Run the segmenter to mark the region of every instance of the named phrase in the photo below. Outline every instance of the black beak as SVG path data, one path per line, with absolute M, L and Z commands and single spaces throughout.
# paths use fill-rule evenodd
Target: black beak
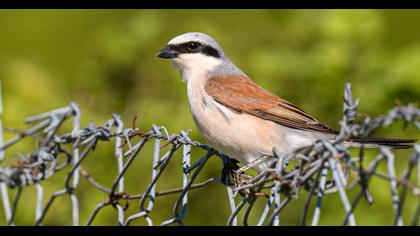
M 165 47 L 164 49 L 160 50 L 157 54 L 158 57 L 163 58 L 173 58 L 177 57 L 179 53 L 177 51 L 173 50 L 169 47 Z

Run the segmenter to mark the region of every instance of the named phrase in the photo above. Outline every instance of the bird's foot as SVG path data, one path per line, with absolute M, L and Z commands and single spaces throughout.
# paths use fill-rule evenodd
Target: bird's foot
M 269 196 L 268 194 L 261 192 L 256 192 L 254 188 L 256 187 L 251 185 L 251 180 L 255 177 L 241 172 L 234 172 L 233 175 L 234 189 L 237 189 L 238 193 L 243 197 L 246 197 L 250 195 L 254 195 L 257 197 L 263 197 L 268 198 Z
M 250 180 L 254 178 L 253 176 L 246 174 L 242 172 L 233 172 L 233 177 L 234 187 L 236 188 L 248 185 L 250 182 Z

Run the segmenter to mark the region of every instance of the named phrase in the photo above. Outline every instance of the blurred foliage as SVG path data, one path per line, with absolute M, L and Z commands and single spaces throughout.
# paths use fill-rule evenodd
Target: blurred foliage
M 81 105 L 84 126 L 91 121 L 101 125 L 114 113 L 122 114 L 127 125 L 137 112 L 141 129 L 148 130 L 153 123 L 166 126 L 172 133 L 191 128 L 194 139 L 204 142 L 194 124 L 189 110 L 185 88 L 177 71 L 173 70 L 169 62 L 156 57 L 156 52 L 175 36 L 190 31 L 200 31 L 210 34 L 220 43 L 231 60 L 260 85 L 298 105 L 321 121 L 337 129 L 342 110 L 342 99 L 345 82 L 352 82 L 354 96 L 361 99 L 359 111 L 378 116 L 393 107 L 397 98 L 404 103 L 420 101 L 420 18 L 420 11 L 414 10 L 46 10 L 1 10 L 0 15 L 0 78 L 2 82 L 4 107 L 3 126 L 23 128 L 23 117 L 67 105 L 71 100 Z M 188 225 L 224 225 L 230 212 L 223 185 L 212 185 L 206 188 L 190 192 L 191 202 L 186 219 Z M 356 209 L 357 223 L 363 225 L 393 224 L 389 188 L 383 180 L 373 181 L 375 205 L 369 206 L 365 203 Z M 84 165 L 103 184 L 111 184 L 116 168 L 111 148 L 103 144 Z M 127 173 L 127 188 L 130 193 L 142 192 L 150 177 L 151 156 L 144 155 L 143 159 Z M 86 185 L 84 179 L 79 189 L 82 223 L 104 195 Z M 327 225 L 341 223 L 341 203 L 336 195 L 326 196 L 320 224 Z M 63 197 L 47 215 L 47 222 L 56 225 L 69 224 L 71 220 L 69 200 Z M 152 217 L 162 219 L 170 217 L 174 197 L 158 198 Z M 297 224 L 304 201 L 302 197 L 281 216 L 283 224 Z M 180 158 L 173 160 L 167 185 L 158 187 L 163 189 L 181 184 Z M 419 137 L 413 128 L 403 130 L 397 124 L 377 134 L 385 136 Z M 16 223 L 32 224 L 34 200 L 27 200 L 27 206 L 19 206 L 24 211 L 16 216 Z M 220 176 L 221 164 L 214 158 L 206 167 L 200 179 Z M 116 213 L 110 208 L 100 214 L 96 224 L 116 224 Z M 60 188 L 60 175 L 47 186 L 47 195 Z M 26 188 L 22 197 L 33 198 L 34 188 Z M 411 217 L 415 210 L 407 206 L 403 217 Z M 29 142 L 18 150 L 29 151 L 34 142 Z M 135 212 L 137 202 L 132 202 L 129 212 Z M 403 166 L 409 158 L 403 157 L 398 160 Z M 8 152 L 7 159 L 14 159 L 13 152 Z

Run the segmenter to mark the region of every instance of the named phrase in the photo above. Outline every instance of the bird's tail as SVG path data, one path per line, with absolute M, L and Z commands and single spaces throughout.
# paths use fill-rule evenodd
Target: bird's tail
M 404 139 L 384 138 L 351 138 L 346 144 L 352 147 L 359 147 L 363 145 L 364 147 L 371 148 L 377 148 L 381 146 L 385 146 L 390 147 L 396 149 L 408 149 L 413 148 L 413 145 L 418 142 L 418 139 Z

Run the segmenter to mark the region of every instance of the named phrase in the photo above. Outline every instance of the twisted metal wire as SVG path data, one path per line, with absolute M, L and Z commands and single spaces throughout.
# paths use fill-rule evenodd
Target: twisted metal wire
M 232 160 L 212 148 L 190 139 L 189 132 L 184 131 L 170 135 L 164 126 L 153 125 L 150 131 L 144 132 L 136 127 L 126 127 L 119 115 L 115 114 L 103 125 L 95 127 L 92 123 L 82 129 L 80 123 L 82 113 L 77 104 L 71 103 L 65 107 L 27 118 L 26 123 L 34 125 L 26 130 L 3 128 L 1 122 L 3 111 L 0 98 L 0 163 L 10 156 L 4 155 L 7 149 L 27 137 L 35 139 L 38 146 L 27 155 L 21 155 L 14 165 L 0 166 L 0 189 L 3 209 L 7 225 L 14 225 L 17 207 L 22 200 L 21 195 L 26 186 L 34 185 L 36 190 L 35 225 L 47 224 L 45 217 L 54 208 L 50 208 L 57 198 L 68 195 L 71 202 L 72 225 L 79 225 L 81 212 L 79 205 L 80 196 L 75 192 L 81 179 L 85 179 L 92 187 L 98 189 L 107 197 L 96 205 L 85 221 L 84 225 L 91 225 L 105 207 L 113 206 L 116 210 L 117 218 L 117 225 L 127 225 L 144 218 L 148 225 L 186 225 L 185 218 L 190 200 L 198 200 L 189 198 L 188 192 L 215 183 L 226 185 L 227 197 L 231 212 L 226 225 L 237 225 L 242 212 L 242 225 L 250 225 L 249 219 L 251 215 L 259 214 L 257 225 L 281 225 L 282 220 L 280 214 L 286 206 L 296 201 L 302 190 L 308 193 L 299 223 L 306 226 L 312 199 L 316 198 L 315 206 L 312 216 L 311 225 L 318 225 L 321 215 L 323 199 L 326 194 L 338 194 L 345 211 L 342 225 L 356 225 L 355 208 L 363 198 L 370 204 L 374 204 L 368 184 L 374 176 L 386 180 L 389 184 L 394 214 L 394 225 L 404 225 L 402 214 L 404 203 L 409 192 L 418 199 L 416 211 L 411 221 L 411 225 L 419 225 L 420 197 L 420 144 L 415 144 L 409 161 L 405 169 L 398 175 L 395 166 L 395 155 L 390 148 L 381 147 L 375 159 L 369 162 L 365 157 L 363 144 L 357 157 L 351 156 L 346 143 L 351 137 L 365 137 L 375 130 L 400 120 L 412 125 L 420 131 L 420 110 L 413 105 L 395 107 L 385 115 L 374 117 L 366 117 L 362 122 L 356 123 L 358 100 L 353 99 L 350 83 L 345 86 L 343 118 L 340 122 L 341 130 L 335 140 L 319 140 L 308 146 L 286 155 L 281 155 L 274 147 L 272 157 L 274 162 L 271 168 L 238 182 L 250 166 L 232 169 Z M 114 139 L 114 155 L 117 161 L 117 173 L 111 186 L 107 187 L 100 184 L 83 168 L 84 162 L 95 149 L 98 143 Z M 153 146 L 151 179 L 144 192 L 135 195 L 125 192 L 125 175 L 148 142 L 154 142 Z M 182 154 L 182 180 L 179 188 L 158 191 L 156 183 L 165 181 L 162 176 L 173 155 Z M 178 194 L 170 219 L 157 221 L 149 214 L 156 208 L 155 199 L 171 194 Z M 194 183 L 209 159 L 214 156 L 219 157 L 222 163 L 224 175 L 220 178 L 214 177 L 200 183 Z M 66 172 L 63 188 L 47 197 L 43 184 L 58 172 Z M 127 208 L 122 201 L 139 199 L 138 212 L 130 215 L 126 215 Z M 73 118 L 72 131 L 59 136 L 58 132 L 63 123 Z M 191 148 L 206 150 L 206 154 L 192 164 Z M 18 133 L 15 137 L 3 142 L 3 130 Z M 357 186 L 361 189 L 352 200 L 346 192 Z M 379 164 L 385 162 L 387 174 L 376 171 Z M 267 199 L 263 209 L 257 209 L 256 200 Z M 417 180 L 412 182 L 411 174 L 417 169 Z M 16 189 L 14 198 L 10 198 L 9 192 L 12 188 Z M 163 146 L 171 147 L 166 153 L 160 154 Z M 133 137 L 139 137 L 140 141 L 132 145 Z M 349 182 L 351 175 L 355 180 Z M 68 146 L 73 151 L 67 152 Z M 44 199 L 48 199 L 44 206 Z

